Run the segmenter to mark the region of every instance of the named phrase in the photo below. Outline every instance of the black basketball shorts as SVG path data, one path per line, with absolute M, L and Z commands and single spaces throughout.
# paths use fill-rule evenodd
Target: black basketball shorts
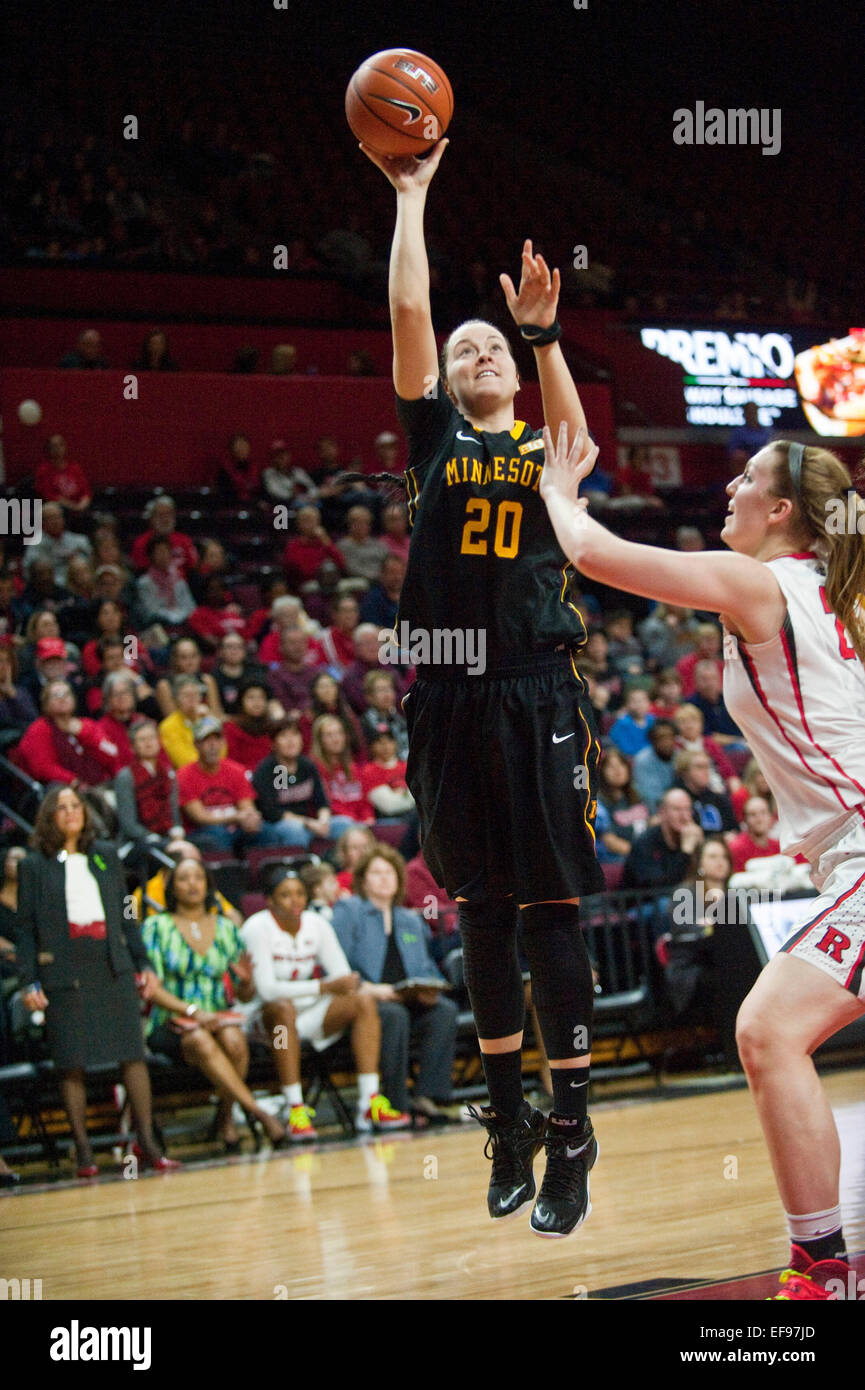
M 403 701 L 410 739 L 406 779 L 418 805 L 423 853 L 432 874 L 451 896 L 471 901 L 513 895 L 519 903 L 564 899 L 603 891 L 604 881 L 595 853 L 595 822 L 599 749 L 592 708 L 567 650 L 519 658 L 481 676 L 440 668 L 425 668 Z

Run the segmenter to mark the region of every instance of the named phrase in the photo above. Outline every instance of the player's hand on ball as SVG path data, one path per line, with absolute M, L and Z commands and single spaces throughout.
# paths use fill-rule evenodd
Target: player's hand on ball
M 560 425 L 557 444 L 554 448 L 551 431 L 546 425 L 543 432 L 545 459 L 539 487 L 540 494 L 546 500 L 548 496 L 557 494 L 583 509 L 588 505 L 587 500 L 579 497 L 579 488 L 584 479 L 592 472 L 599 452 L 598 448 L 583 428 L 577 430 L 572 447 L 568 448 L 567 422 L 563 420 Z
M 552 326 L 555 321 L 561 282 L 559 270 L 550 271 L 543 257 L 532 255 L 532 240 L 526 240 L 522 253 L 522 270 L 519 291 L 515 291 L 513 282 L 507 274 L 501 274 L 499 280 L 505 295 L 508 309 L 517 324 L 531 324 L 546 328 Z
M 422 159 L 412 156 L 395 157 L 380 155 L 361 142 L 359 147 L 363 152 L 383 173 L 399 194 L 424 189 L 429 183 L 436 171 L 445 148 L 449 142 L 447 138 L 443 138 L 433 146 L 430 154 Z

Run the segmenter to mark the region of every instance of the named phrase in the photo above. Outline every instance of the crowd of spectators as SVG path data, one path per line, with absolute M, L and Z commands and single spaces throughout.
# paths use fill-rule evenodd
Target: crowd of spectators
M 419 850 L 417 815 L 406 783 L 407 727 L 399 705 L 413 678 L 407 652 L 399 666 L 382 660 L 381 633 L 393 623 L 405 564 L 407 525 L 404 503 L 334 482 L 336 452 L 326 438 L 289 504 L 275 502 L 247 458 L 240 506 L 287 506 L 294 528 L 287 541 L 275 531 L 267 589 L 236 571 L 227 547 L 211 538 L 192 540 L 172 498 L 158 493 L 131 525 L 103 512 L 77 464 L 82 507 L 46 500 L 42 543 L 7 558 L 0 576 L 0 738 L 9 757 L 33 782 L 32 813 L 49 786 L 70 788 L 107 844 L 126 846 L 126 867 L 148 881 L 138 907 L 161 992 L 153 993 L 156 1042 L 174 1037 L 177 1056 L 222 1083 L 217 1133 L 230 1149 L 238 1143 L 235 1102 L 277 1141 L 280 1122 L 263 1120 L 245 1087 L 244 999 L 212 995 L 162 970 L 183 926 L 207 908 L 227 959 L 269 1027 L 313 1028 L 289 990 L 271 994 L 283 966 L 246 970 L 242 905 L 215 894 L 207 863 L 248 861 L 253 853 L 307 858 L 306 906 L 295 912 L 302 892 L 291 885 L 274 898 L 276 929 L 295 938 L 308 911 L 332 924 L 341 957 L 319 927 L 324 1001 L 332 1003 L 334 1035 L 350 1034 L 363 1080 L 361 1119 L 381 1128 L 404 1123 L 411 1107 L 433 1119 L 449 1096 L 456 1010 L 434 985 L 404 1000 L 393 987 L 412 975 L 436 980 L 444 957 L 459 941 L 455 906 L 433 882 Z M 705 615 L 658 604 L 647 613 L 602 605 L 589 591 L 578 597 L 589 638 L 579 658 L 603 745 L 596 825 L 598 853 L 611 886 L 667 894 L 695 879 L 707 847 L 722 845 L 731 872 L 778 851 L 771 795 L 722 699 L 719 626 Z M 274 1060 L 286 1104 L 281 1130 L 298 1140 L 315 1134 L 291 1049 Z M 191 1003 L 223 1021 L 205 1036 L 171 1018 Z M 51 481 L 70 468 L 62 439 L 52 444 Z M 420 1051 L 421 1068 L 412 1091 L 407 1090 L 409 1045 Z M 163 850 L 185 873 L 154 868 L 153 847 Z M 679 545 L 698 548 L 703 538 L 681 527 Z M 290 461 L 284 439 L 276 442 L 282 478 Z M 14 924 L 7 912 L 0 935 L 14 942 Z M 255 993 L 251 982 L 267 978 L 271 998 Z M 680 968 L 683 946 L 678 939 L 670 950 Z M 669 922 L 661 914 L 653 924 L 658 936 Z
M 390 205 L 367 196 L 368 178 L 352 140 L 297 139 L 297 130 L 319 131 L 322 109 L 342 109 L 342 91 L 335 75 L 320 73 L 314 91 L 294 86 L 290 121 L 273 119 L 285 102 L 285 67 L 276 57 L 202 54 L 195 68 L 168 51 L 153 56 L 153 81 L 135 91 L 138 139 L 117 141 L 132 95 L 107 55 L 86 53 L 90 84 L 98 82 L 105 125 L 95 121 L 70 61 L 43 64 L 40 80 L 46 99 L 31 109 L 32 93 L 22 88 L 0 167 L 6 213 L 0 227 L 0 256 L 7 263 L 336 277 L 378 300 L 386 283 Z M 820 322 L 853 318 L 856 220 L 842 211 L 836 219 L 833 244 L 850 246 L 815 269 L 808 236 L 818 233 L 811 213 L 807 229 L 783 215 L 798 189 L 790 174 L 767 185 L 742 179 L 739 158 L 714 150 L 712 206 L 695 205 L 683 150 L 672 161 L 669 129 L 653 132 L 660 157 L 634 161 L 615 124 L 592 122 L 592 137 L 573 149 L 571 128 L 538 128 L 526 112 L 519 134 L 505 127 L 497 97 L 480 89 L 467 94 L 478 139 L 453 143 L 447 158 L 455 186 L 472 187 L 481 201 L 498 209 L 495 224 L 467 257 L 462 213 L 456 205 L 439 207 L 430 251 L 433 306 L 446 320 L 487 313 L 498 297 L 498 277 L 526 235 L 521 213 L 498 196 L 495 153 L 508 146 L 516 168 L 530 168 L 538 204 L 557 207 L 561 224 L 576 228 L 590 251 L 588 268 L 569 272 L 569 293 L 579 304 L 617 307 L 637 317 L 698 313 L 725 321 Z M 157 332 L 143 343 L 139 367 L 172 370 L 171 352 Z M 359 375 L 369 369 L 361 352 L 350 368 Z M 257 370 L 254 353 L 236 369 Z M 825 148 L 812 167 L 822 176 Z M 766 208 L 772 192 L 778 207 Z

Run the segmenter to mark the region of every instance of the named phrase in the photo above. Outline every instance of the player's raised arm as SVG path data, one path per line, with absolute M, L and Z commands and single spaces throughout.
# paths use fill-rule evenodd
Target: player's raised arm
M 389 294 L 394 350 L 394 384 L 398 396 L 412 400 L 420 398 L 438 376 L 436 345 L 431 314 L 429 288 L 429 270 L 424 238 L 423 221 L 427 190 L 448 142 L 445 138 L 434 147 L 431 154 L 421 161 L 414 157 L 396 158 L 381 156 L 362 144 L 361 149 L 385 175 L 397 191 L 397 216 L 390 260 Z
M 525 341 L 531 342 L 531 336 L 521 330 L 526 326 L 549 330 L 555 325 L 561 281 L 558 269 L 550 271 L 543 257 L 533 255 L 532 241 L 528 240 L 523 245 L 520 287 L 517 292 L 508 274 L 499 275 L 509 310 Z M 542 396 L 545 422 L 556 438 L 561 423 L 567 424 L 569 436 L 573 438 L 578 430 L 587 428 L 587 424 L 579 394 L 558 342 L 553 341 L 534 348 Z
M 562 550 L 582 575 L 628 592 L 671 604 L 720 613 L 731 619 L 746 641 L 760 643 L 778 634 L 787 608 L 779 584 L 767 566 L 749 555 L 725 552 L 682 553 L 626 541 L 614 535 L 587 514 L 586 501 L 579 496 L 580 483 L 591 473 L 598 451 L 584 430 L 578 433 L 570 450 L 566 425 L 561 425 L 556 446 L 550 429 L 544 429 L 545 463 L 539 487 Z

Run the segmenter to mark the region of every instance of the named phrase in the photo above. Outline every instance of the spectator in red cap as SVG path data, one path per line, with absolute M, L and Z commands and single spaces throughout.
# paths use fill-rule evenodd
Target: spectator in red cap
M 54 680 L 67 680 L 74 668 L 69 659 L 67 645 L 63 639 L 58 636 L 45 636 L 38 639 L 35 646 L 35 660 L 33 669 L 22 677 L 21 685 L 30 695 L 37 708 L 41 702 L 42 694 L 47 684 Z M 78 682 L 69 680 L 77 699 L 81 697 Z
M 286 440 L 279 438 L 272 441 L 270 452 L 270 463 L 263 473 L 262 482 L 265 493 L 271 501 L 286 504 L 297 504 L 304 501 L 314 501 L 317 496 L 317 491 L 312 479 L 305 471 L 293 465 L 291 450 Z
M 66 442 L 61 434 L 53 434 L 46 442 L 47 461 L 41 464 L 36 471 L 34 486 L 36 494 L 46 502 L 53 501 L 69 511 L 85 511 L 90 505 L 92 498 L 92 487 L 80 466 L 68 458 Z

